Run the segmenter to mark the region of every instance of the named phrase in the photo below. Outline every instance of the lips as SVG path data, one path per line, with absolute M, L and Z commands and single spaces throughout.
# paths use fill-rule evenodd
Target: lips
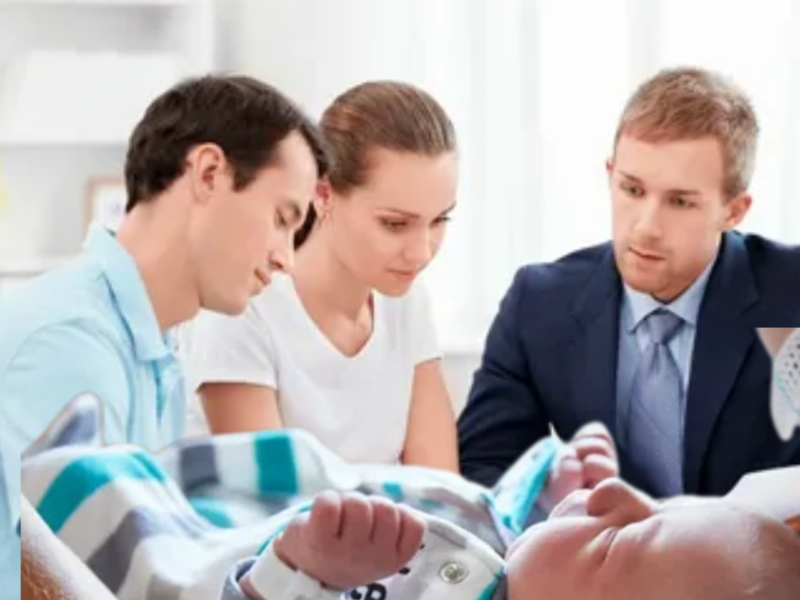
M 640 258 L 647 260 L 663 260 L 663 256 L 661 256 L 652 252 L 631 247 L 629 250 L 635 255 Z
M 392 270 L 391 273 L 396 276 L 406 279 L 411 279 L 417 276 L 418 271 L 406 271 Z

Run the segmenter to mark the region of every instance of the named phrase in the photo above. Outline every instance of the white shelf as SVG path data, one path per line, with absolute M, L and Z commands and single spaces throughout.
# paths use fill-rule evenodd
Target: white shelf
M 31 137 L 27 138 L 15 137 L 10 137 L 6 138 L 0 137 L 0 150 L 29 149 L 62 149 L 85 148 L 125 148 L 128 142 L 128 139 L 94 139 L 90 138 L 80 139 L 39 138 Z
M 0 0 L 0 181 L 6 201 L 0 213 L 0 280 L 3 290 L 61 264 L 78 251 L 85 234 L 88 207 L 87 190 L 92 181 L 121 174 L 130 134 L 153 98 L 181 79 L 214 70 L 217 55 L 215 9 L 225 7 L 226 0 Z
M 118 7 L 141 6 L 148 7 L 146 6 L 160 7 L 183 6 L 198 1 L 196 0 L 0 0 L 0 8 L 5 6 L 18 7 L 23 7 L 74 6 L 107 7 L 111 8 Z

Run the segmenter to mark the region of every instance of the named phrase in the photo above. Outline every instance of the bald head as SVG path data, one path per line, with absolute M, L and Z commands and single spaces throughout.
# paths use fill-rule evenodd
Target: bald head
M 744 600 L 754 598 L 769 600 L 798 600 L 798 557 L 800 540 L 783 524 L 749 508 L 718 499 L 688 499 L 658 504 L 632 490 L 623 483 L 611 481 L 590 492 L 576 496 L 572 506 L 554 511 L 554 518 L 531 529 L 508 555 L 509 600 L 675 600 Z

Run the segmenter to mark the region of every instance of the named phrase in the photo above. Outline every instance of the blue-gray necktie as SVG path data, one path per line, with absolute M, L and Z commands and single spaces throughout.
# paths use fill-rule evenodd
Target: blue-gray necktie
M 681 494 L 683 490 L 682 475 L 683 454 L 682 447 L 681 412 L 683 388 L 680 370 L 668 347 L 669 343 L 684 323 L 681 318 L 663 309 L 659 309 L 646 318 L 646 322 L 650 335 L 650 342 L 642 354 L 634 379 L 627 432 L 628 436 L 628 451 L 632 462 L 640 468 L 656 497 L 667 497 Z

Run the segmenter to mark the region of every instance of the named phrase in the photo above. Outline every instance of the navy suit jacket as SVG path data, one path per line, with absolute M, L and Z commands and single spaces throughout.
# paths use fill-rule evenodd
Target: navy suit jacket
M 616 436 L 617 389 L 616 385 L 620 302 L 623 288 L 610 243 L 579 251 L 553 263 L 532 265 L 519 269 L 492 325 L 480 367 L 476 372 L 467 405 L 459 420 L 459 441 L 462 473 L 468 478 L 490 487 L 531 444 L 548 435 L 551 424 L 562 439 L 570 439 L 580 427 L 591 421 L 600 421 Z M 719 257 L 711 274 L 699 312 L 687 398 L 684 443 L 684 489 L 686 494 L 719 495 L 727 493 L 746 472 L 800 463 L 800 433 L 787 443 L 778 438 L 769 410 L 772 364 L 757 334 L 756 327 L 800 327 L 800 247 L 783 246 L 757 236 L 728 233 L 723 238 Z M 651 494 L 641 475 L 620 448 L 621 476 L 635 486 Z

